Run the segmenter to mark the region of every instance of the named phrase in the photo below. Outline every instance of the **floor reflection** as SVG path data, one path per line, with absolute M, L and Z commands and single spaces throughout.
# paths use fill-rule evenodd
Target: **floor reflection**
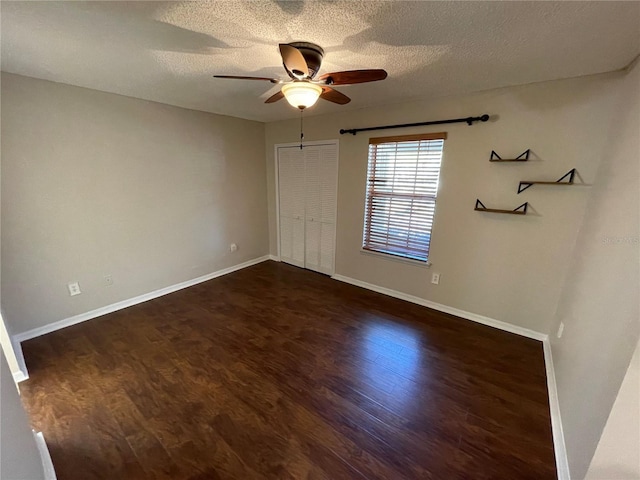
M 411 408 L 419 395 L 419 387 L 415 380 L 425 374 L 425 368 L 422 362 L 422 340 L 419 333 L 407 327 L 378 319 L 372 319 L 371 323 L 366 327 L 362 344 L 362 351 L 364 359 L 362 363 L 362 373 L 372 394 L 381 391 L 386 392 L 396 408 L 405 409 Z

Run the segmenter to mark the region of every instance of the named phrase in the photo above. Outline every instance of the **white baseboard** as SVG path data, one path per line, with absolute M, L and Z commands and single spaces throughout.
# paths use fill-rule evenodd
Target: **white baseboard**
M 15 372 L 12 374 L 13 376 L 14 383 L 19 383 L 28 379 L 28 376 L 22 371 L 18 371 L 20 372 Z
M 27 380 L 29 376 L 20 341 L 17 340 L 15 336 L 11 337 L 11 341 L 19 370 L 19 372 L 14 372 L 13 375 L 14 381 L 17 383 Z
M 66 327 L 71 326 L 92 319 L 132 306 L 148 301 L 203 282 L 237 271 L 270 259 L 269 254 L 261 257 L 193 279 L 170 286 L 126 300 L 58 321 L 14 335 L 13 340 L 18 347 L 20 342 L 53 332 Z M 18 358 L 22 357 L 22 352 L 20 348 L 20 353 L 16 352 Z M 22 365 L 24 365 L 24 358 L 22 358 Z M 25 367 L 25 372 L 28 378 L 28 374 Z
M 551 420 L 557 472 L 558 480 L 571 480 L 563 431 L 554 367 L 553 363 L 551 345 L 548 338 L 543 341 L 543 346 L 545 363 Z
M 270 260 L 275 261 L 281 262 L 279 261 L 281 261 L 280 257 L 276 255 L 271 254 L 268 256 Z
M 43 467 L 44 475 L 45 480 L 57 480 L 57 478 L 51 457 L 46 442 L 42 433 L 38 432 L 39 433 L 34 432 L 35 437 L 37 446 L 41 457 Z
M 492 327 L 505 331 L 540 341 L 544 341 L 548 336 L 536 331 L 514 325 L 494 319 L 441 304 L 411 295 L 341 275 L 335 274 L 331 278 L 396 298 L 423 306 Z

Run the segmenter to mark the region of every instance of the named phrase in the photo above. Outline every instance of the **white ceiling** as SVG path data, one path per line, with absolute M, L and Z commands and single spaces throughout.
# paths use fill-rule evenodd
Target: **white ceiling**
M 277 48 L 279 42 L 308 41 L 322 45 L 326 52 L 321 73 L 360 68 L 385 68 L 390 78 L 381 82 L 337 88 L 353 99 L 346 107 L 320 101 L 307 114 L 317 114 L 416 99 L 470 92 L 499 87 L 604 72 L 624 68 L 640 51 L 640 2 L 463 2 L 339 1 L 320 0 L 311 2 L 269 1 L 163 2 L 1 2 L 1 66 L 4 71 L 216 113 L 263 121 L 295 117 L 298 112 L 283 101 L 268 106 L 262 102 L 279 88 L 267 82 L 213 79 L 212 74 L 229 74 L 286 77 Z

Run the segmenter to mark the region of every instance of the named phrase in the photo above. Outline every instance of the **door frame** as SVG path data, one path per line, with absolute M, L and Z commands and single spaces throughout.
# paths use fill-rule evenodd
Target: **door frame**
M 300 142 L 294 143 L 280 143 L 274 145 L 274 161 L 275 183 L 275 197 L 276 221 L 277 260 L 281 261 L 280 223 L 279 181 L 279 148 L 300 148 Z M 339 157 L 339 139 L 332 139 L 330 140 L 306 141 L 302 143 L 303 148 L 307 146 L 335 145 L 336 149 L 336 175 L 335 179 L 336 191 L 336 199 L 334 216 L 335 220 L 333 244 L 334 253 L 331 272 L 330 276 L 335 274 L 336 252 L 337 254 L 336 246 L 338 215 L 338 201 Z M 305 222 L 305 232 L 306 230 L 306 220 Z
M 0 355 L 4 354 L 16 384 L 29 378 L 28 375 L 20 343 L 14 340 L 9 333 L 7 326 L 0 311 Z

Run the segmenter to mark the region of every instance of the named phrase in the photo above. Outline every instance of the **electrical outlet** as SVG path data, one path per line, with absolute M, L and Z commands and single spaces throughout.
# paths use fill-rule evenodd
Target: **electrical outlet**
M 440 274 L 438 273 L 433 273 L 431 283 L 434 284 L 439 284 L 440 278 Z
M 105 286 L 112 286 L 113 284 L 113 280 L 112 275 L 108 275 L 104 276 L 104 282 Z
M 73 296 L 78 295 L 82 293 L 78 282 L 72 282 L 67 285 L 70 297 L 71 296 Z
M 237 251 L 238 247 L 237 244 L 233 243 L 230 246 L 230 251 L 233 252 Z
M 557 332 L 557 337 L 560 338 L 562 337 L 564 329 L 564 323 L 562 322 L 560 322 Z

